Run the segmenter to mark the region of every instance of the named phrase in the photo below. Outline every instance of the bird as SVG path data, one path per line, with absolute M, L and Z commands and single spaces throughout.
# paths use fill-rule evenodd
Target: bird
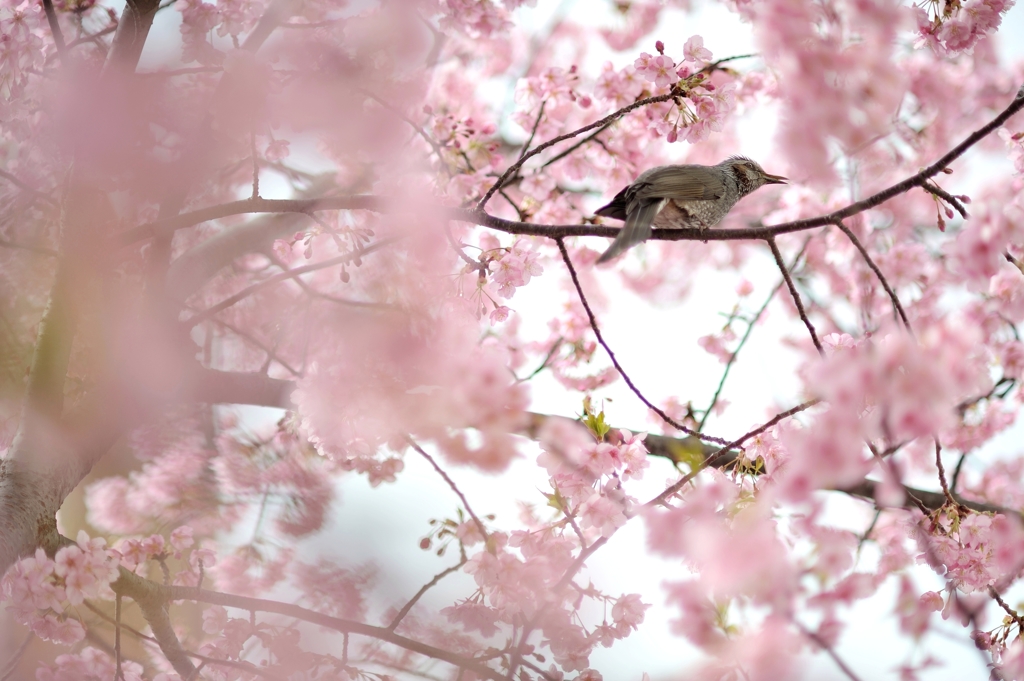
M 659 166 L 647 170 L 640 174 L 633 183 L 623 189 L 606 205 L 595 211 L 595 215 L 623 220 L 625 224 L 609 248 L 598 258 L 597 263 L 604 263 L 649 238 L 653 227 L 670 229 L 691 228 L 707 229 L 719 223 L 740 199 L 766 184 L 787 184 L 787 178 L 766 173 L 757 162 L 742 156 L 733 156 L 716 165 L 708 166 L 688 164 Z

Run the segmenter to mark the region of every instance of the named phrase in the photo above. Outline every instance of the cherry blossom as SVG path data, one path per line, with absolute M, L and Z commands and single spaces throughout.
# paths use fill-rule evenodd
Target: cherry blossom
M 751 48 L 732 53 L 683 1 L 578 3 L 571 13 L 546 0 L 409 0 L 405 2 L 210 0 L 33 3 L 13 0 L 0 9 L 0 477 L 2 592 L 13 632 L 47 640 L 12 658 L 11 678 L 100 679 L 332 679 L 429 677 L 489 679 L 793 678 L 813 656 L 852 678 L 864 678 L 845 647 L 864 612 L 885 613 L 897 634 L 879 657 L 904 679 L 938 678 L 947 636 L 973 645 L 978 673 L 1020 676 L 1024 661 L 1015 591 L 1024 567 L 1024 456 L 1015 446 L 1024 377 L 1024 217 L 1020 66 L 1006 57 L 1008 0 L 954 0 L 917 7 L 894 1 L 730 0 L 712 11 Z M 645 244 L 607 267 L 595 262 L 622 221 L 592 211 L 633 197 L 620 192 L 648 168 L 669 164 L 712 165 L 745 154 L 790 183 L 749 192 L 713 230 L 655 230 Z M 633 660 L 618 650 L 662 622 L 696 649 L 687 658 Z M 639 588 L 624 588 L 623 576 L 645 573 L 656 557 L 675 569 Z M 644 550 L 620 548 L 643 531 Z

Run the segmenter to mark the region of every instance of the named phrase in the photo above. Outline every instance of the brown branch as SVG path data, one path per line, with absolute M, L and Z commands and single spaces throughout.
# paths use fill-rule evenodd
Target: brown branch
M 806 313 L 799 293 L 796 288 L 789 271 L 781 254 L 774 238 L 769 238 L 767 241 L 777 265 L 781 272 L 795 304 L 800 318 L 806 327 L 811 337 L 813 343 L 820 356 L 824 356 L 824 350 L 818 338 L 815 330 Z
M 898 297 L 881 271 L 870 256 L 865 247 L 852 231 L 846 227 L 842 220 L 839 220 L 834 223 L 850 240 L 853 243 L 881 283 L 884 289 L 890 298 L 894 307 L 908 332 L 914 334 L 907 316 L 900 302 Z
M 198 660 L 205 664 L 219 665 L 241 670 L 259 676 L 277 681 L 283 681 L 283 677 L 276 675 L 248 662 L 214 658 L 190 651 L 186 651 L 188 656 Z M 158 645 L 158 641 L 155 637 L 147 635 L 127 624 L 121 623 L 120 628 L 134 636 L 139 640 Z M 84 606 L 109 624 L 115 624 L 115 620 L 98 608 L 86 600 Z
M 650 409 L 656 413 L 666 422 L 678 430 L 707 441 L 723 443 L 727 442 L 723 439 L 705 435 L 682 424 L 673 419 L 666 413 L 651 402 L 644 396 L 625 372 L 601 333 L 597 324 L 596 318 L 581 287 L 575 268 L 571 260 L 562 238 L 555 238 L 556 242 L 560 251 L 562 258 L 568 269 L 575 288 L 588 317 L 590 325 L 598 341 L 608 354 L 614 366 L 632 392 Z
M 564 158 L 588 143 L 595 140 L 606 130 L 612 125 L 612 121 L 600 128 L 590 135 L 584 138 L 558 154 L 544 162 L 541 167 L 545 168 Z
M 804 636 L 812 641 L 829 656 L 846 676 L 852 681 L 860 681 L 859 677 L 852 670 L 833 649 L 830 645 L 815 632 L 811 631 L 795 620 L 791 620 Z
M 19 188 L 33 196 L 42 200 L 54 207 L 58 207 L 58 203 L 48 195 L 35 189 L 9 172 L 0 169 L 0 177 L 4 178 Z
M 524 144 L 517 162 L 521 162 L 529 151 L 538 129 L 547 103 L 547 98 L 541 102 L 539 110 L 531 130 L 528 138 Z
M 502 188 L 508 179 L 518 172 L 526 161 L 554 145 L 562 141 L 573 138 L 587 131 L 604 126 L 639 108 L 650 104 L 668 101 L 680 94 L 674 88 L 672 93 L 642 99 L 630 104 L 595 122 L 582 127 L 572 132 L 555 137 L 541 144 L 524 154 L 501 175 L 478 203 L 476 207 L 476 212 L 482 212 L 488 201 L 498 189 Z
M 957 210 L 965 220 L 968 216 L 966 209 L 957 197 L 950 194 L 932 182 L 924 181 L 921 185 L 922 188 L 935 196 L 940 198 Z
M 298 378 L 302 378 L 302 372 L 293 367 L 285 360 L 277 354 L 275 349 L 271 348 L 251 334 L 224 320 L 213 318 L 209 322 L 223 327 L 243 340 L 252 344 L 266 355 L 266 367 L 271 361 L 275 361 L 291 374 Z
M 178 674 L 185 679 L 191 678 L 196 673 L 196 667 L 189 658 L 188 654 L 182 646 L 175 632 L 168 613 L 168 600 L 161 598 L 144 598 L 140 599 L 132 597 L 140 607 L 144 617 L 149 624 L 154 637 L 161 651 Z M 115 584 L 121 584 L 120 578 Z
M 1001 126 L 1024 107 L 1024 87 L 1022 87 L 1012 102 L 999 114 L 989 122 L 974 132 L 934 163 L 916 174 L 873 195 L 826 215 L 767 227 L 744 230 L 654 230 L 651 239 L 674 240 L 709 240 L 764 239 L 773 236 L 832 224 L 879 205 L 917 186 L 921 186 L 927 180 L 945 170 L 949 165 L 982 139 Z M 552 238 L 585 234 L 568 232 L 563 229 L 553 229 L 546 232 L 542 231 L 513 233 L 531 233 Z M 605 121 L 599 122 L 561 138 L 555 138 L 552 143 L 598 126 Z M 466 215 L 483 214 L 481 202 L 476 211 L 466 211 Z M 648 99 L 631 106 L 653 103 Z M 499 223 L 483 225 L 500 229 Z M 587 233 L 591 235 L 609 236 L 607 234 Z M 475 223 L 479 216 L 468 221 Z M 507 228 L 513 223 L 504 222 Z
M 208 221 L 236 215 L 258 213 L 305 213 L 322 210 L 380 210 L 383 202 L 382 197 L 357 195 L 344 197 L 327 197 L 312 199 L 275 200 L 271 199 L 249 199 L 226 203 L 143 224 L 112 236 L 111 241 L 114 246 L 125 246 L 151 237 L 172 235 L 176 230 L 196 225 Z
M 162 586 L 149 581 L 149 587 L 157 590 L 165 598 L 171 601 L 184 600 L 208 603 L 255 612 L 265 612 L 283 615 L 314 624 L 341 633 L 361 635 L 392 644 L 404 649 L 434 659 L 443 661 L 492 681 L 506 681 L 503 675 L 477 660 L 396 634 L 388 629 L 322 614 L 293 604 L 180 586 Z
M 833 224 L 874 207 L 916 186 L 942 171 L 945 167 L 1023 108 L 1024 98 L 1023 93 L 990 122 L 970 135 L 964 141 L 933 164 L 918 173 L 867 198 L 826 215 L 767 226 L 749 228 L 704 230 L 696 228 L 654 230 L 649 240 L 674 241 L 706 241 L 765 240 L 771 237 Z M 261 213 L 307 213 L 312 210 L 369 210 L 384 212 L 388 206 L 387 199 L 379 196 L 358 195 L 343 197 L 328 197 L 305 200 L 246 200 L 222 204 L 141 225 L 112 236 L 111 243 L 115 246 L 122 246 L 211 220 L 242 214 Z M 620 228 L 597 225 L 546 225 L 506 220 L 492 216 L 481 210 L 450 208 L 446 211 L 451 219 L 475 224 L 511 234 L 542 236 L 554 239 L 576 236 L 615 237 Z M 541 145 L 527 153 L 527 158 L 552 144 L 603 124 L 599 122 Z M 668 99 L 666 95 L 639 101 L 626 109 Z
M 236 294 L 213 306 L 188 318 L 181 323 L 190 327 L 232 306 L 241 300 L 250 296 L 262 289 L 306 273 L 348 263 L 369 254 L 398 241 L 398 237 L 392 237 L 379 240 L 358 250 L 319 262 L 285 271 L 244 289 Z
M 441 476 L 462 502 L 464 507 L 474 522 L 481 534 L 483 539 L 486 541 L 488 537 L 488 533 L 486 527 L 472 509 L 468 501 L 461 490 L 457 486 L 454 482 L 429 454 L 424 451 L 410 436 L 406 435 L 406 440 L 423 458 L 427 460 L 439 475 Z
M 402 608 L 395 616 L 387 627 L 389 631 L 394 631 L 405 617 L 428 590 L 439 583 L 443 578 L 457 571 L 466 564 L 467 560 L 464 556 L 460 562 L 444 570 L 433 577 L 428 583 L 421 587 L 418 591 Z
M 703 462 L 682 478 L 668 487 L 661 493 L 643 505 L 644 508 L 651 508 L 665 504 L 668 500 L 706 468 L 715 466 L 720 460 L 724 466 L 726 457 L 736 458 L 734 449 L 740 446 L 748 440 L 766 431 L 783 420 L 812 407 L 818 404 L 820 400 L 812 400 L 778 414 L 764 424 L 748 432 L 736 440 L 716 450 L 706 457 Z
M 117 24 L 116 22 L 100 30 L 95 33 L 86 35 L 67 44 L 67 48 L 71 49 L 85 43 L 95 41 L 99 38 L 114 32 L 117 28 Z
M 441 147 L 426 131 L 397 108 L 368 90 L 361 88 L 357 88 L 357 91 L 375 101 L 384 109 L 407 124 L 421 137 L 426 141 L 433 151 L 442 165 L 445 163 Z
M 995 588 L 989 587 L 988 591 L 991 596 L 997 603 L 1010 617 L 1017 625 L 1019 633 L 1024 634 L 1024 620 L 1019 613 L 1008 605 Z

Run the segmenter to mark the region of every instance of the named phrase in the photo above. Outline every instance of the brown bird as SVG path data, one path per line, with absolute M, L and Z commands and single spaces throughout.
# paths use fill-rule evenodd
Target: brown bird
M 609 204 L 595 211 L 596 215 L 624 220 L 625 224 L 612 244 L 596 262 L 606 262 L 650 237 L 652 228 L 667 229 L 693 228 L 706 229 L 718 224 L 732 208 L 738 200 L 766 184 L 786 184 L 787 178 L 766 173 L 757 162 L 741 156 L 734 156 L 714 166 L 690 165 L 671 165 L 656 167 L 643 172 L 634 182 L 619 192 Z

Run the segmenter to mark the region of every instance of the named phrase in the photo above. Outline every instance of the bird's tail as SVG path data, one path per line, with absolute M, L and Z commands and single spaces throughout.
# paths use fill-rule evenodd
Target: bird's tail
M 649 238 L 652 230 L 652 222 L 664 204 L 663 199 L 644 202 L 628 215 L 625 224 L 610 247 L 597 260 L 598 264 L 606 262 L 616 257 L 627 250 Z

